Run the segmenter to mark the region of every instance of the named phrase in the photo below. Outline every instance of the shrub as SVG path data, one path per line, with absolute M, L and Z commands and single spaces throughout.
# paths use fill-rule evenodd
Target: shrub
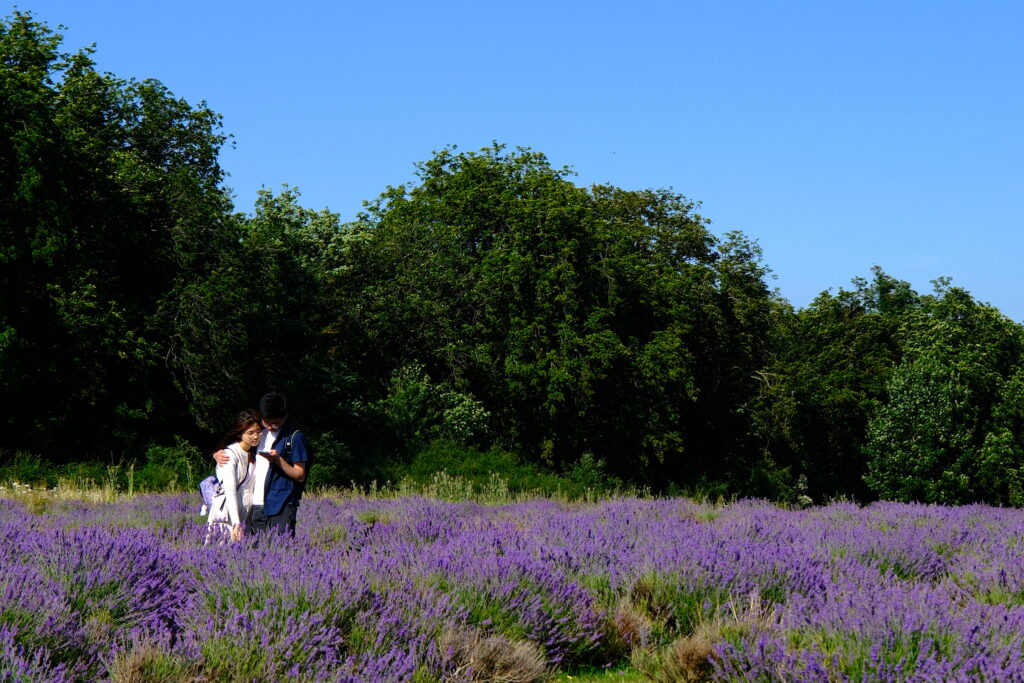
M 118 468 L 113 468 L 97 461 L 86 461 L 88 462 L 69 463 L 62 466 L 60 470 L 60 484 L 72 488 L 98 488 L 106 485 L 117 484 L 112 488 L 122 488 L 126 482 L 120 481 L 111 481 L 111 473 L 118 474 Z
M 605 472 L 606 463 L 589 452 L 585 452 L 568 470 L 564 476 L 575 487 L 593 491 L 606 492 L 622 489 L 622 481 L 618 478 Z
M 320 488 L 332 486 L 340 486 L 347 483 L 345 478 L 350 473 L 352 457 L 348 446 L 335 437 L 334 432 L 326 432 L 314 438 L 309 436 L 309 443 L 313 456 L 310 466 L 306 484 L 307 488 Z
M 109 672 L 111 683 L 183 683 L 198 679 L 198 666 L 166 651 L 166 647 L 155 643 L 142 642 L 135 644 L 132 649 L 118 652 L 111 662 Z
M 52 464 L 38 456 L 18 450 L 10 459 L 0 458 L 0 481 L 6 484 L 13 483 L 48 488 L 55 486 L 59 478 L 58 470 Z
M 446 631 L 441 640 L 441 648 L 449 657 L 456 670 L 456 675 L 469 673 L 469 679 L 478 683 L 528 683 L 547 680 L 550 676 L 546 665 L 543 651 L 534 643 L 520 640 L 514 641 L 500 635 L 485 635 L 474 629 L 452 630 Z
M 707 634 L 699 632 L 691 635 L 678 638 L 664 648 L 653 652 L 644 650 L 637 651 L 633 658 L 633 663 L 648 679 L 657 683 L 695 683 L 712 680 L 713 669 L 712 660 L 714 643 Z
M 388 474 L 396 481 L 407 478 L 420 485 L 430 484 L 436 473 L 444 472 L 454 478 L 460 479 L 480 489 L 490 486 L 495 478 L 503 480 L 512 492 L 528 491 L 543 493 L 551 493 L 571 487 L 571 483 L 555 475 L 544 472 L 532 464 L 521 461 L 515 454 L 494 447 L 485 451 L 447 441 L 434 441 L 421 451 L 408 463 L 392 466 Z
M 134 484 L 139 490 L 148 491 L 188 490 L 195 489 L 205 469 L 196 466 L 203 458 L 200 450 L 180 437 L 176 437 L 176 443 L 171 446 L 150 445 L 146 453 L 146 463 L 134 473 Z
M 421 364 L 413 363 L 399 368 L 392 376 L 387 397 L 369 406 L 371 415 L 394 437 L 401 448 L 414 447 L 438 439 L 465 444 L 474 444 L 486 433 L 490 415 L 473 396 L 458 391 L 445 382 L 437 383 L 432 380 Z

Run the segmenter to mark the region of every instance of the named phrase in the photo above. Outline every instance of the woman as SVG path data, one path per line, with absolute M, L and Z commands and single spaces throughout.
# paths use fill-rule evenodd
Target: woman
M 254 475 L 256 447 L 259 441 L 262 428 L 259 414 L 251 410 L 244 410 L 238 414 L 234 427 L 226 434 L 219 447 L 229 456 L 226 464 L 216 466 L 216 475 L 221 484 L 222 493 L 214 497 L 208 517 L 209 530 L 207 542 L 215 538 L 222 538 L 229 533 L 232 541 L 242 540 L 244 528 L 252 509 L 252 497 L 255 481 Z

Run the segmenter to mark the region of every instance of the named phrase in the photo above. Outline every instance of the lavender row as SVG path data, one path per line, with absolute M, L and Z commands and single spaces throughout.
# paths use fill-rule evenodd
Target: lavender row
M 541 680 L 556 671 L 629 662 L 656 677 L 671 679 L 684 666 L 723 680 L 1024 680 L 1024 512 L 978 506 L 958 508 L 881 503 L 864 508 L 845 503 L 795 512 L 752 500 L 718 507 L 681 500 L 618 499 L 584 506 L 543 501 L 497 506 L 408 498 L 309 499 L 303 502 L 297 536 L 204 547 L 205 529 L 190 497 L 152 496 L 113 505 L 58 500 L 30 509 L 17 500 L 0 500 L 0 679 L 65 681 L 128 678 L 267 680 L 470 680 L 503 674 L 509 680 Z M 676 652 L 698 652 L 688 661 Z

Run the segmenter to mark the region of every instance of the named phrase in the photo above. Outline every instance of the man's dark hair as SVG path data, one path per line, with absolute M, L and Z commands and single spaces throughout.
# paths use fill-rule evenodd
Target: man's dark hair
M 275 391 L 266 394 L 260 399 L 259 410 L 264 419 L 284 418 L 288 415 L 287 404 L 287 400 L 284 394 Z

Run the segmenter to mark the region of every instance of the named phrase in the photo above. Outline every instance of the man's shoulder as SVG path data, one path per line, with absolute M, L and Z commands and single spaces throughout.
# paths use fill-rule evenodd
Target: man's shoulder
M 304 435 L 299 427 L 292 423 L 287 423 L 282 427 L 281 434 L 285 440 L 304 439 Z
M 309 445 L 305 435 L 301 430 L 293 425 L 289 425 L 285 442 L 291 457 L 293 461 L 300 462 L 309 458 Z

